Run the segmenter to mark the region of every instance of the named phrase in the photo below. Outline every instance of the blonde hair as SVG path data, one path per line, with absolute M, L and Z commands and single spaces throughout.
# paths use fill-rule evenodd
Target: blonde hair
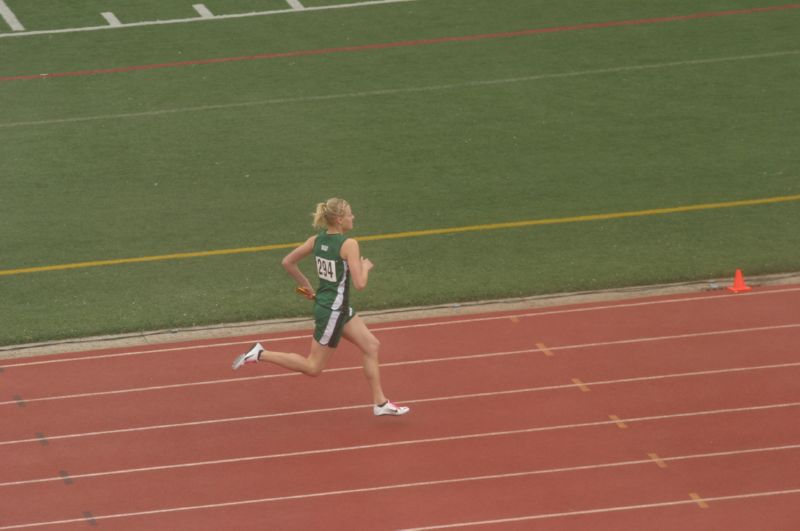
M 349 205 L 344 199 L 336 198 L 330 198 L 325 202 L 321 202 L 317 204 L 315 212 L 312 214 L 313 218 L 313 227 L 317 229 L 325 229 L 337 224 L 338 219 L 346 215 L 346 210 Z

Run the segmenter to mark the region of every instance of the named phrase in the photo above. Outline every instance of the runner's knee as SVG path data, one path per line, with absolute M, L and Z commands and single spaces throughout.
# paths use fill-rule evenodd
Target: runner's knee
M 307 376 L 316 377 L 322 374 L 324 368 L 322 364 L 315 363 L 311 362 L 313 363 L 309 363 L 307 368 L 304 372 Z
M 365 353 L 368 354 L 377 356 L 379 350 L 381 345 L 380 341 L 372 334 L 366 341 L 365 349 Z

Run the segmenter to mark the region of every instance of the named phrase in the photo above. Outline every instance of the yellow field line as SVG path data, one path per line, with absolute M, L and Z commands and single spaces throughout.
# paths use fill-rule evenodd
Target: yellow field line
M 539 225 L 557 224 L 615 219 L 677 213 L 694 211 L 757 205 L 784 202 L 796 201 L 800 200 L 800 194 L 795 195 L 717 203 L 713 203 L 645 210 L 556 218 L 510 222 L 469 226 L 406 232 L 385 235 L 367 236 L 358 237 L 359 241 L 377 240 L 448 234 L 477 231 L 516 228 Z
M 0 276 L 6 276 L 31 273 L 86 268 L 148 262 L 162 261 L 225 255 L 249 253 L 292 248 L 299 246 L 301 242 L 296 243 L 278 244 L 244 248 L 178 253 L 165 255 L 103 260 L 57 265 L 5 270 L 0 270 Z
M 521 221 L 413 231 L 374 235 L 359 236 L 358 241 L 375 241 L 493 230 L 509 229 L 534 226 L 618 219 L 737 207 L 761 205 L 786 202 L 800 201 L 800 194 L 786 196 L 702 204 L 634 211 Z M 193 252 L 151 256 L 105 260 L 5 270 L 0 270 L 0 276 L 6 276 L 53 271 L 149 262 L 260 252 L 293 248 L 301 244 L 300 242 L 240 248 Z

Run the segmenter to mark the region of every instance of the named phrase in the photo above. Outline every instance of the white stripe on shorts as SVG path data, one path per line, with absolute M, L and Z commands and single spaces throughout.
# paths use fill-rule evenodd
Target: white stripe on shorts
M 339 283 L 337 287 L 337 295 L 332 305 L 332 309 L 336 310 L 340 309 L 343 303 L 344 298 L 344 294 L 347 284 L 348 272 L 349 270 L 347 262 L 343 262 L 343 273 L 342 278 Z
M 336 327 L 341 311 L 332 311 L 329 318 L 326 328 L 320 340 L 321 345 L 327 346 Z

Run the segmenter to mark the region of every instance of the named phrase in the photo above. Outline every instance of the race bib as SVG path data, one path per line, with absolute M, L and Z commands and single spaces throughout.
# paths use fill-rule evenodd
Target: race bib
M 319 278 L 328 281 L 333 282 L 337 282 L 336 273 L 336 265 L 335 261 L 326 259 L 319 257 L 315 257 L 316 259 L 317 271 Z

